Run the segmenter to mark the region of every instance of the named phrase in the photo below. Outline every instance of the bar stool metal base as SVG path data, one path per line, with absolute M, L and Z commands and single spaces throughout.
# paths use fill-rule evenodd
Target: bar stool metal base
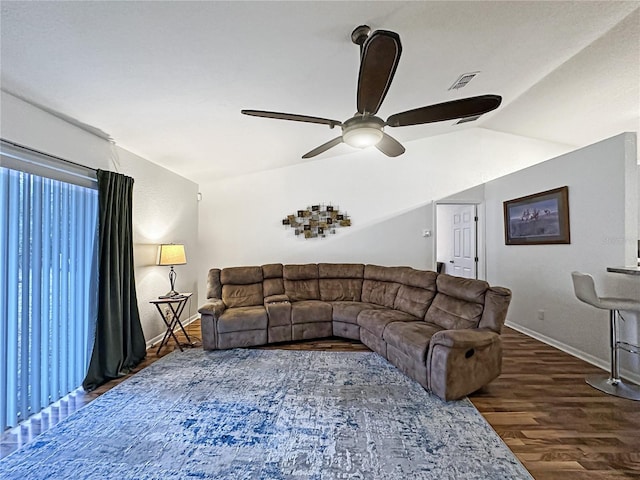
M 636 401 L 640 401 L 640 386 L 627 383 L 621 380 L 615 383 L 611 382 L 610 376 L 595 374 L 597 375 L 591 375 L 586 377 L 586 383 L 600 391 L 615 396 Z

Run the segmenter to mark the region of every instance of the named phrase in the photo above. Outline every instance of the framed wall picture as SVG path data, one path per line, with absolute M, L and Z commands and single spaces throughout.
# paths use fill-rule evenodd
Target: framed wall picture
M 570 244 L 570 236 L 568 186 L 558 188 L 503 202 L 504 214 L 505 244 L 510 245 L 559 244 Z

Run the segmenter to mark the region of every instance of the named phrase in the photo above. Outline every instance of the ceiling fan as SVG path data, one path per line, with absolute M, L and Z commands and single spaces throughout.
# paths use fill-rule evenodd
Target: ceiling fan
M 343 122 L 325 118 L 277 112 L 254 110 L 241 110 L 242 114 L 254 116 L 327 125 L 332 129 L 337 126 L 342 127 L 342 134 L 303 155 L 303 159 L 314 157 L 343 142 L 358 148 L 373 146 L 389 157 L 395 157 L 404 153 L 405 149 L 397 140 L 384 132 L 384 126 L 395 127 L 423 124 L 482 115 L 495 109 L 500 105 L 502 97 L 497 95 L 484 95 L 455 100 L 423 107 L 392 115 L 384 121 L 376 115 L 388 91 L 398 65 L 402 49 L 399 35 L 393 31 L 377 30 L 372 33 L 368 26 L 362 24 L 353 31 L 351 37 L 353 43 L 360 46 L 361 58 L 357 91 L 357 114 Z

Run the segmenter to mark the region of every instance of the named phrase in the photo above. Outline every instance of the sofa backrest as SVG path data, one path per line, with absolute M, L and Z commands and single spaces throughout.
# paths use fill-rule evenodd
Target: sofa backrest
M 395 299 L 398 291 L 401 285 L 399 282 L 402 275 L 403 267 L 386 267 L 374 265 L 365 265 L 361 301 L 378 305 L 390 308 L 394 308 Z
M 400 287 L 396 295 L 393 308 L 410 314 L 420 319 L 422 319 L 430 306 L 437 292 L 436 283 L 437 273 L 432 271 L 424 271 L 418 270 L 408 267 L 401 267 Z
M 490 285 L 485 281 L 452 276 L 445 274 L 438 274 L 436 281 L 437 293 L 431 305 L 427 311 L 424 319 L 445 329 L 477 328 L 483 313 L 486 293 Z
M 318 268 L 320 299 L 324 301 L 360 301 L 361 299 L 364 270 L 364 264 L 339 264 L 319 263 Z
M 232 267 L 223 269 L 220 276 L 222 287 L 222 299 L 224 303 L 228 308 L 260 305 L 263 305 L 264 298 L 263 291 L 263 272 L 261 267 L 257 266 L 249 266 L 247 267 Z
M 305 264 L 303 265 L 283 265 L 283 272 L 285 293 L 291 301 L 320 300 L 318 276 L 318 264 Z
M 207 280 L 207 289 L 206 293 L 207 299 L 222 299 L 222 286 L 220 278 L 221 270 L 217 268 L 213 268 L 209 270 Z
M 291 301 L 312 300 L 335 301 L 343 300 L 368 302 L 405 312 L 447 329 L 474 328 L 485 328 L 501 333 L 511 298 L 511 290 L 501 287 L 490 287 L 486 281 L 457 277 L 405 267 L 386 267 L 373 265 L 320 263 L 300 265 L 267 264 L 262 266 L 236 267 L 209 270 L 206 295 L 208 299 L 221 299 L 228 308 L 262 305 L 265 297 L 286 294 Z
M 267 264 L 262 266 L 263 278 L 263 292 L 265 297 L 276 295 L 281 295 L 285 293 L 283 277 L 283 264 Z
M 512 294 L 509 289 L 502 287 L 491 287 L 486 291 L 485 298 L 484 309 L 479 323 L 477 328 L 487 328 L 497 333 L 501 333 L 506 317 Z

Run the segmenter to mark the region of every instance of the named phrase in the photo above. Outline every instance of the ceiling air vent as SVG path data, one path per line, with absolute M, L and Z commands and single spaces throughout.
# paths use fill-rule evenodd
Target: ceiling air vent
M 479 119 L 481 115 L 474 115 L 476 116 L 471 116 L 463 118 L 457 121 L 454 125 L 475 121 Z
M 471 72 L 465 73 L 459 76 L 457 80 L 447 89 L 449 90 L 453 90 L 462 88 L 466 86 L 476 75 L 481 72 L 477 71 L 475 72 Z

